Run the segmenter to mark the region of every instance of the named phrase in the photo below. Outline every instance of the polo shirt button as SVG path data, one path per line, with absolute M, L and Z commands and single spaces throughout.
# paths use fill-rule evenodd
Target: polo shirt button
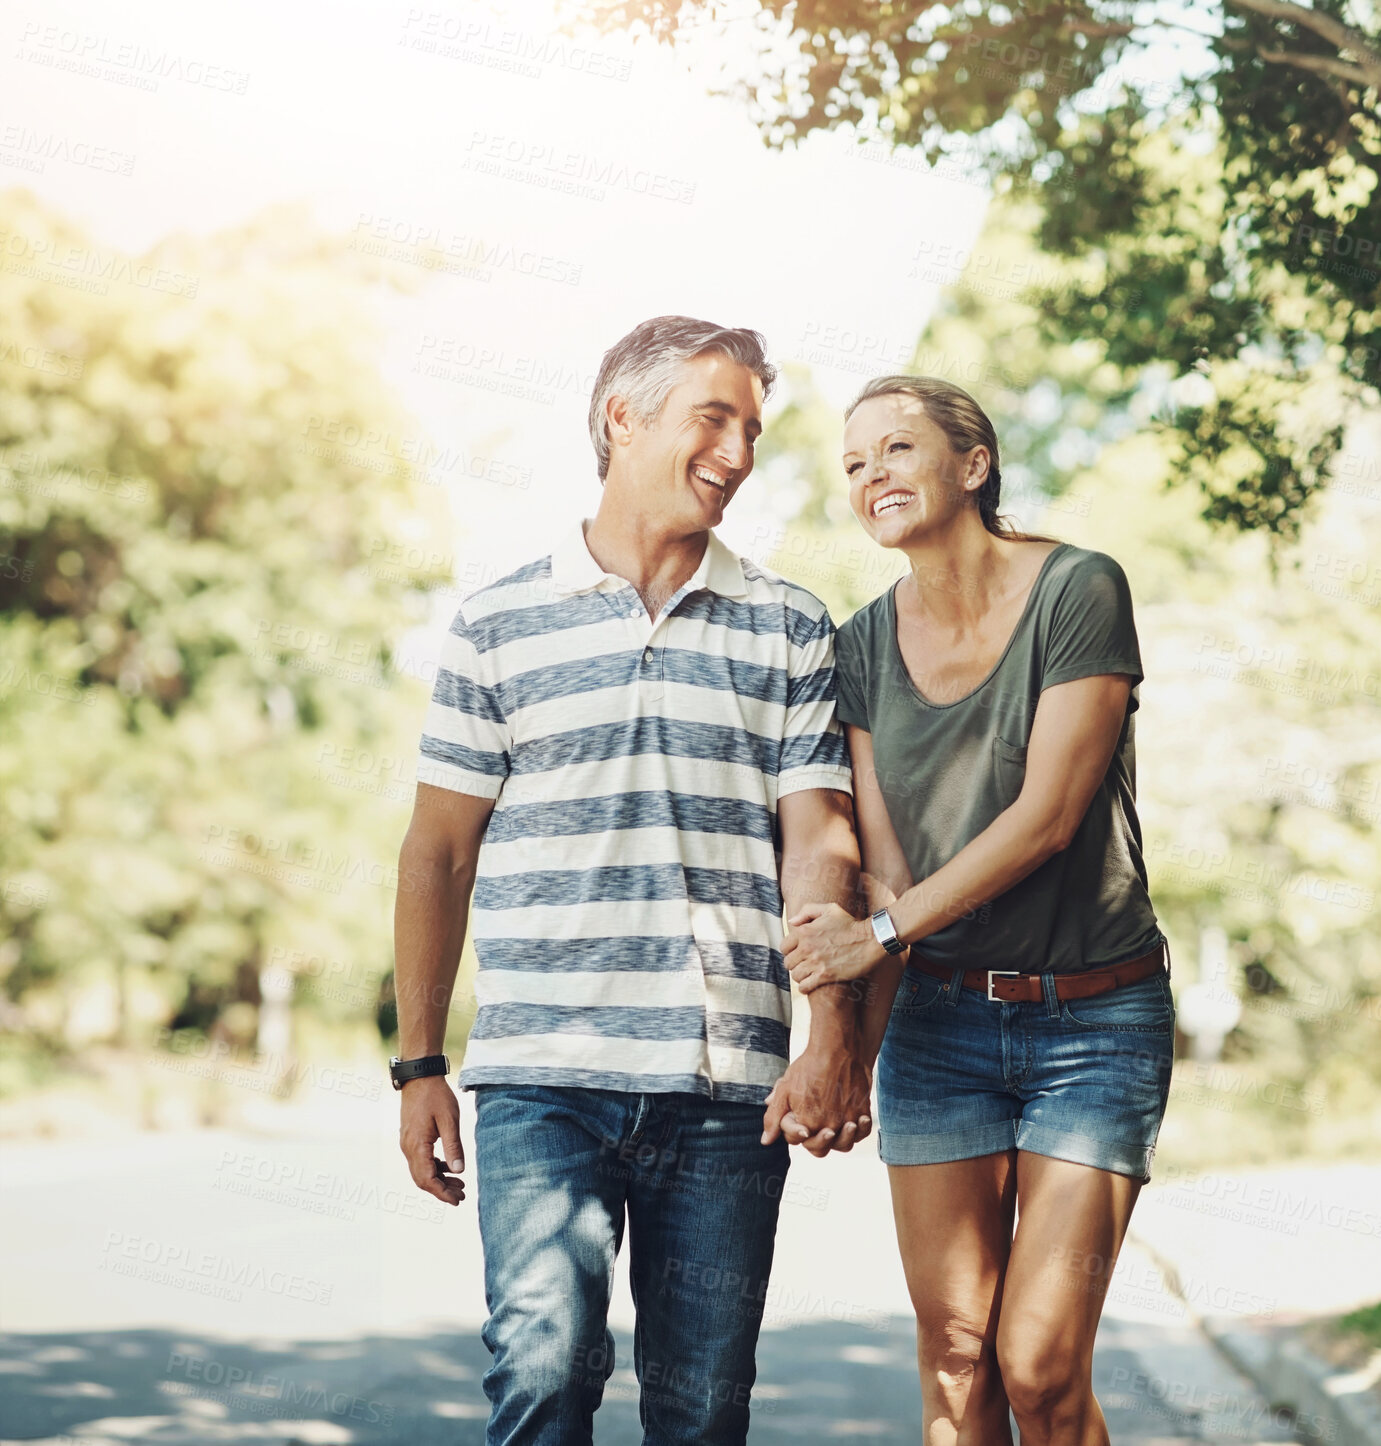
M 654 654 L 651 646 L 644 649 L 642 657 L 645 663 L 650 663 L 653 659 Z
M 642 616 L 642 609 L 638 607 L 634 607 L 629 614 L 630 617 L 635 618 Z

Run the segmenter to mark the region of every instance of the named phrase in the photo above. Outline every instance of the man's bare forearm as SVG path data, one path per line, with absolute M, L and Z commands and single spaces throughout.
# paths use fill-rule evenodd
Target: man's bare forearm
M 804 847 L 786 851 L 782 858 L 781 882 L 787 919 L 806 905 L 835 903 L 857 918 L 865 904 L 860 889 L 860 859 L 850 809 L 832 818 L 828 830 L 823 830 Z M 859 1004 L 864 992 L 856 982 L 824 986 L 814 991 L 809 999 L 810 1021 L 809 1048 L 857 1050 L 859 1035 Z
M 400 1057 L 414 1058 L 443 1052 L 450 1006 L 467 926 L 470 895 L 474 882 L 474 867 L 457 869 L 447 853 L 420 850 L 405 841 L 400 858 L 400 876 L 412 880 L 412 888 L 398 891 L 395 909 L 395 989 L 397 1000 Z

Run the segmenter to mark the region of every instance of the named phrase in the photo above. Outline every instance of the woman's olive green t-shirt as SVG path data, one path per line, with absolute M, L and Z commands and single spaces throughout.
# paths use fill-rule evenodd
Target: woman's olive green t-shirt
M 1150 901 L 1135 802 L 1134 713 L 1143 676 L 1127 578 L 1117 562 L 1105 554 L 1061 543 L 1046 556 L 1009 644 L 986 679 L 968 696 L 946 705 L 926 701 L 909 677 L 898 647 L 894 590 L 890 589 L 840 626 L 837 637 L 838 717 L 871 733 L 877 782 L 916 883 L 929 878 L 1015 801 L 1023 784 L 1028 738 L 1041 692 L 1048 687 L 1094 674 L 1130 674 L 1134 682 L 1117 749 L 1072 842 L 1009 890 L 919 942 L 914 953 L 930 961 L 973 968 L 1072 973 L 1139 957 L 1162 938 Z

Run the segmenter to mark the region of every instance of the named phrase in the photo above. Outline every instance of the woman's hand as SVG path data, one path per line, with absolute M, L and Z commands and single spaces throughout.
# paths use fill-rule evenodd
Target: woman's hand
M 808 905 L 787 921 L 791 932 L 784 944 L 783 952 L 789 972 L 802 991 L 807 994 L 823 985 L 850 981 L 868 973 L 888 955 L 875 938 L 869 919 L 857 921 L 836 903 Z

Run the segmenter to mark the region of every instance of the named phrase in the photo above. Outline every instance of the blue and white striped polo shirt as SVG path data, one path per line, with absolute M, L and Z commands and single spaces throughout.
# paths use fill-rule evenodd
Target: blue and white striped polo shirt
M 477 1010 L 459 1083 L 521 1083 L 644 1091 L 689 1091 L 714 1098 L 761 1103 L 787 1063 L 791 1000 L 782 954 L 782 905 L 773 843 L 778 799 L 802 789 L 851 790 L 846 747 L 834 710 L 833 625 L 821 601 L 728 550 L 711 532 L 702 564 L 653 622 L 629 582 L 603 572 L 575 526 L 555 551 L 464 599 L 446 637 L 421 743 L 419 782 L 497 800 L 480 851 L 470 922 L 478 960 Z

